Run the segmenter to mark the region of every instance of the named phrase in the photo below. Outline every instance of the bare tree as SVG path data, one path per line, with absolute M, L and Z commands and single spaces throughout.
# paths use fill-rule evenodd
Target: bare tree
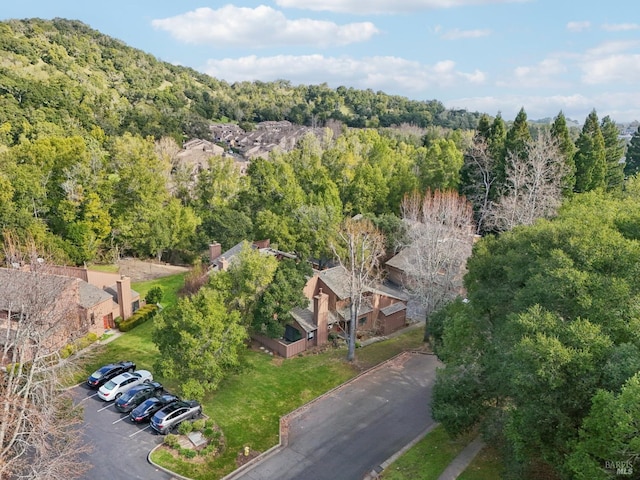
M 496 180 L 496 160 L 492 155 L 485 139 L 481 135 L 476 135 L 470 147 L 466 150 L 464 158 L 463 174 L 466 178 L 465 186 L 463 188 L 463 192 L 468 200 L 471 202 L 475 209 L 476 227 L 476 233 L 480 234 L 485 226 L 485 220 L 491 204 L 490 200 L 493 186 Z
M 402 205 L 403 220 L 407 223 L 409 243 L 407 250 L 407 258 L 411 260 L 405 263 L 406 286 L 420 302 L 428 316 L 461 293 L 461 281 L 467 259 L 471 254 L 474 237 L 473 215 L 470 203 L 455 191 L 427 191 L 423 197 L 417 193 L 405 196 Z
M 491 204 L 487 218 L 487 224 L 496 231 L 507 231 L 519 225 L 530 225 L 540 218 L 548 218 L 554 215 L 562 200 L 563 179 L 567 176 L 567 168 L 557 142 L 548 132 L 541 132 L 537 139 L 530 141 L 527 145 L 527 153 L 524 157 L 509 153 L 506 160 L 506 173 L 505 192 L 497 201 Z
M 340 263 L 347 273 L 347 283 L 346 288 L 350 298 L 348 340 L 347 338 L 348 347 L 347 360 L 352 362 L 355 358 L 356 333 L 358 316 L 363 302 L 364 294 L 375 281 L 379 259 L 384 254 L 384 237 L 368 219 L 346 219 L 338 233 L 338 241 L 332 248 Z
M 3 368 L 0 375 L 0 479 L 43 479 L 62 480 L 78 478 L 88 466 L 80 460 L 80 455 L 88 451 L 88 446 L 82 442 L 76 427 L 81 419 L 70 398 L 60 389 L 61 381 L 73 369 L 72 362 L 60 358 L 58 351 L 73 335 L 80 319 L 76 304 L 70 301 L 78 282 L 73 279 L 48 274 L 46 266 L 36 255 L 26 259 L 10 239 L 4 243 L 9 247 L 5 252 L 5 259 L 10 262 L 10 269 L 0 268 L 0 361 Z

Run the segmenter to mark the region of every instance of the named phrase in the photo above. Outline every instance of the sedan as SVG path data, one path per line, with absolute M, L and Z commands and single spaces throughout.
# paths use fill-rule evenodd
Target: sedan
M 150 423 L 153 429 L 162 434 L 166 434 L 185 420 L 197 418 L 202 413 L 202 407 L 197 401 L 177 401 L 159 410 L 151 419 Z
M 116 400 L 114 405 L 116 410 L 123 413 L 128 413 L 144 401 L 161 393 L 164 387 L 158 382 L 148 382 L 130 389 Z
M 149 421 L 152 416 L 159 410 L 170 404 L 178 401 L 179 397 L 170 394 L 166 394 L 158 397 L 153 397 L 146 400 L 138 406 L 130 413 L 129 418 L 133 423 L 140 423 Z
M 131 361 L 121 361 L 121 362 L 105 365 L 94 372 L 88 377 L 87 384 L 90 388 L 98 389 L 104 384 L 121 373 L 134 371 L 136 367 L 135 363 Z
M 101 387 L 98 391 L 98 396 L 105 401 L 110 401 L 118 399 L 123 394 L 135 386 L 145 383 L 151 382 L 153 379 L 151 372 L 144 370 L 138 370 L 132 373 L 123 373 L 110 380 Z

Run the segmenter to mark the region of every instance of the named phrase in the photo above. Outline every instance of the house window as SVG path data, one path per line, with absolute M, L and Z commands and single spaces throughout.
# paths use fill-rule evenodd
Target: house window
M 95 325 L 95 314 L 96 313 L 92 312 L 90 317 L 90 321 L 91 325 Z
M 140 307 L 139 300 L 135 300 L 137 301 L 132 302 L 132 313 L 135 313 Z
M 313 331 L 312 331 L 308 333 L 308 340 L 312 340 L 314 337 L 315 332 Z
M 367 318 L 368 317 L 364 316 L 358 319 L 358 325 L 361 326 L 365 325 Z

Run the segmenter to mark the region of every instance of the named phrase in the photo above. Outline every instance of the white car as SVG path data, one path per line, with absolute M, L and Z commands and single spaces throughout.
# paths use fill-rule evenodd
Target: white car
M 153 379 L 151 372 L 144 370 L 138 370 L 131 373 L 127 372 L 120 374 L 109 381 L 99 388 L 98 395 L 102 400 L 107 401 L 115 400 L 128 390 L 138 385 L 152 381 Z

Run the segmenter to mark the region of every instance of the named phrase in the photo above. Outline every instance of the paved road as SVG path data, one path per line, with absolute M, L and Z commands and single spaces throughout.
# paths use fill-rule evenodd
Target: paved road
M 433 423 L 428 406 L 438 361 L 434 356 L 421 354 L 405 354 L 391 364 L 362 376 L 346 386 L 317 401 L 291 420 L 288 446 L 258 464 L 252 469 L 233 479 L 252 480 L 359 480 L 412 440 Z
M 154 433 L 147 425 L 135 425 L 126 420 L 126 416 L 117 412 L 113 406 L 113 402 L 106 403 L 97 397 L 96 391 L 90 389 L 84 385 L 80 385 L 71 390 L 75 402 L 83 406 L 84 410 L 84 426 L 82 433 L 88 443 L 93 446 L 93 452 L 83 458 L 93 467 L 81 478 L 85 480 L 95 480 L 99 479 L 120 480 L 138 479 L 143 480 L 168 480 L 174 477 L 157 469 L 147 461 L 147 455 L 152 448 L 163 441 L 163 437 Z

